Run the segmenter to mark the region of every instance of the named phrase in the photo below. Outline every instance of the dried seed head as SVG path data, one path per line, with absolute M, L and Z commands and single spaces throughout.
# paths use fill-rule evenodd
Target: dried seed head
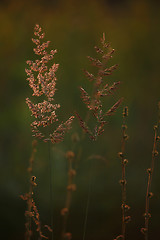
M 104 132 L 104 128 L 105 118 L 114 114 L 121 103 L 122 99 L 118 100 L 112 107 L 110 107 L 108 111 L 104 112 L 103 113 L 102 102 L 101 97 L 107 96 L 113 94 L 120 82 L 115 82 L 110 86 L 104 82 L 104 77 L 108 75 L 111 75 L 113 71 L 117 68 L 118 65 L 116 64 L 110 67 L 107 67 L 107 63 L 110 58 L 111 58 L 113 53 L 114 53 L 114 49 L 109 49 L 107 48 L 111 45 L 106 43 L 105 42 L 105 34 L 103 34 L 103 36 L 101 40 L 102 45 L 101 48 L 96 46 L 95 48 L 97 53 L 100 53 L 100 59 L 93 58 L 89 56 L 88 58 L 92 64 L 93 65 L 97 67 L 98 67 L 97 72 L 95 76 L 87 71 L 85 69 L 85 74 L 88 79 L 92 82 L 94 82 L 94 92 L 92 96 L 91 96 L 82 88 L 80 88 L 81 94 L 83 101 L 86 105 L 89 110 L 92 111 L 93 116 L 96 118 L 97 122 L 95 126 L 92 131 L 88 126 L 89 125 L 85 123 L 78 114 L 76 114 L 78 118 L 80 125 L 84 131 L 84 132 L 88 134 L 91 140 L 97 140 L 97 137 L 103 133 Z
M 61 123 L 55 131 L 51 134 L 49 133 L 47 137 L 40 131 L 43 131 L 43 127 L 47 127 L 53 123 L 58 121 L 55 111 L 61 106 L 58 104 L 52 104 L 53 99 L 56 89 L 56 83 L 57 79 L 55 75 L 58 68 L 59 64 L 53 63 L 49 69 L 48 66 L 48 62 L 53 59 L 53 57 L 57 50 L 52 50 L 48 52 L 47 51 L 50 41 L 43 42 L 42 40 L 44 37 L 44 33 L 42 33 L 42 30 L 38 24 L 36 24 L 34 34 L 37 38 L 31 40 L 36 44 L 36 48 L 34 50 L 35 54 L 39 55 L 39 59 L 35 60 L 35 62 L 28 60 L 27 63 L 29 67 L 26 71 L 28 77 L 29 85 L 33 91 L 32 95 L 38 97 L 43 95 L 46 100 L 37 104 L 35 104 L 27 97 L 26 102 L 32 114 L 36 119 L 31 125 L 33 136 L 44 140 L 45 142 L 50 141 L 53 143 L 57 143 L 62 141 L 65 133 L 71 128 L 71 124 L 74 117 L 72 115 L 65 123 Z

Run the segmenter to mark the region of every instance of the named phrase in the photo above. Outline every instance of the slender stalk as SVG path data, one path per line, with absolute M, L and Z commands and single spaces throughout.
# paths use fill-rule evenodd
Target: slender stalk
M 102 134 L 104 130 L 104 126 L 107 122 L 105 121 L 104 117 L 112 115 L 116 110 L 121 101 L 120 100 L 115 104 L 105 113 L 103 113 L 102 106 L 101 97 L 111 95 L 116 89 L 119 82 L 115 83 L 110 86 L 103 81 L 103 77 L 113 74 L 111 73 L 116 69 L 117 65 L 112 66 L 107 68 L 108 59 L 112 58 L 112 54 L 114 53 L 114 49 L 110 49 L 110 44 L 105 43 L 105 34 L 103 34 L 103 38 L 101 39 L 102 49 L 95 46 L 96 52 L 101 55 L 101 60 L 93 58 L 89 56 L 88 57 L 92 64 L 97 67 L 97 72 L 95 76 L 87 71 L 85 69 L 85 74 L 89 81 L 93 82 L 93 86 L 91 96 L 89 96 L 87 92 L 80 86 L 82 100 L 83 100 L 89 110 L 86 115 L 85 121 L 82 120 L 78 113 L 76 113 L 80 123 L 80 125 L 84 131 L 82 132 L 81 141 L 84 140 L 86 133 L 90 134 L 89 135 L 90 139 L 97 140 L 97 137 Z M 63 220 L 62 239 L 66 234 L 66 229 L 68 213 L 69 209 L 67 205 L 67 198 L 70 205 L 72 194 L 68 191 L 66 199 L 66 206 L 61 213 L 64 217 L 63 216 Z M 96 119 L 96 124 L 93 130 L 88 127 L 88 123 L 92 114 Z M 75 167 L 76 169 L 82 154 L 82 150 L 81 146 L 80 146 L 75 162 L 76 162 Z M 89 204 L 89 200 L 87 200 L 85 220 L 84 228 L 86 230 L 88 212 Z M 85 230 L 84 230 L 84 234 L 83 239 L 85 238 Z
M 31 217 L 29 216 L 25 217 L 27 218 L 28 225 L 28 229 L 26 225 L 26 232 L 25 237 L 26 235 L 26 240 L 30 240 L 31 239 L 32 231 L 31 225 L 32 221 Z M 28 212 L 30 213 L 32 209 L 32 198 L 31 196 L 28 200 Z M 31 195 L 33 191 L 33 186 L 31 182 L 30 181 L 29 194 L 30 195 Z M 30 174 L 30 178 L 28 179 L 31 179 L 31 172 Z
M 66 157 L 68 161 L 68 179 L 67 192 L 65 206 L 61 211 L 61 215 L 63 216 L 62 230 L 61 237 L 63 239 L 71 239 L 71 233 L 66 231 L 67 227 L 67 222 L 70 208 L 72 197 L 72 192 L 76 190 L 76 186 L 73 182 L 74 176 L 76 175 L 76 171 L 73 168 L 73 163 L 75 156 L 75 155 L 72 151 L 68 151 L 66 154 Z
M 50 142 L 48 142 L 48 155 L 49 159 L 50 171 L 50 206 L 51 216 L 50 214 L 51 222 L 51 229 L 54 229 L 53 228 L 53 176 L 52 172 L 53 166 L 51 157 L 50 146 Z M 51 240 L 53 240 L 53 230 L 52 230 L 51 235 Z
M 89 212 L 89 208 L 90 202 L 92 191 L 93 179 L 92 172 L 92 168 L 95 169 L 96 165 L 96 158 L 98 157 L 94 156 L 91 156 L 90 159 L 94 159 L 94 161 L 93 165 L 90 165 L 90 169 L 89 178 L 88 191 L 87 202 L 85 212 L 85 217 L 83 231 L 83 236 L 82 240 L 85 240 L 86 236 L 87 224 Z M 93 162 L 89 163 L 91 164 Z
M 88 214 L 89 210 L 89 206 L 91 193 L 91 177 L 90 179 L 88 193 L 87 202 L 85 214 L 85 218 L 83 232 L 83 240 L 85 240 L 87 226 Z
M 126 128 L 123 126 L 125 126 L 125 122 L 127 114 L 123 114 L 123 118 L 122 135 L 122 148 L 121 146 L 123 156 L 122 159 L 122 231 L 123 239 L 125 240 L 126 225 L 125 222 L 125 210 L 124 206 L 126 205 L 126 182 L 125 165 L 124 161 L 125 145 L 125 132 Z
M 35 156 L 36 150 L 37 141 L 35 140 L 33 140 L 32 143 L 32 151 L 31 156 L 29 160 L 29 166 L 27 170 L 29 174 L 30 185 L 29 186 L 29 191 L 28 195 L 27 202 L 28 213 L 31 213 L 32 211 L 32 203 L 33 187 L 32 175 L 33 171 L 33 164 Z M 25 238 L 26 240 L 30 240 L 32 235 L 32 216 L 30 214 L 26 214 L 26 225 L 25 223 L 26 229 Z
M 154 135 L 153 148 L 152 152 L 151 167 L 147 169 L 148 176 L 147 189 L 146 194 L 145 207 L 145 211 L 144 215 L 145 219 L 145 227 L 140 229 L 142 230 L 141 231 L 144 235 L 145 240 L 147 240 L 149 239 L 148 235 L 149 225 L 149 219 L 151 216 L 150 212 L 149 214 L 149 209 L 150 199 L 153 195 L 153 193 L 151 191 L 152 178 L 154 170 L 154 166 L 156 157 L 158 155 L 157 146 L 157 142 L 159 141 L 160 137 L 159 138 L 158 134 L 160 119 L 160 101 L 158 105 L 159 109 L 158 120 L 157 125 L 154 126 Z
M 38 57 L 35 61 L 27 60 L 28 68 L 26 69 L 27 77 L 27 81 L 29 81 L 29 85 L 33 91 L 33 96 L 38 97 L 42 96 L 41 101 L 33 102 L 28 98 L 26 98 L 26 102 L 28 106 L 31 111 L 32 115 L 35 119 L 31 124 L 32 132 L 34 137 L 41 139 L 45 142 L 52 142 L 53 144 L 58 143 L 63 141 L 65 133 L 71 129 L 71 125 L 74 118 L 72 115 L 67 121 L 59 123 L 57 127 L 53 129 L 52 126 L 53 123 L 58 122 L 58 117 L 56 114 L 56 109 L 60 108 L 60 104 L 55 104 L 54 99 L 55 89 L 57 79 L 55 75 L 58 68 L 59 64 L 51 63 L 50 60 L 52 60 L 57 50 L 48 50 L 49 45 L 50 41 L 43 41 L 45 35 L 40 26 L 36 23 L 34 30 L 34 38 L 32 38 L 32 42 L 37 46 L 33 50 Z M 52 202 L 53 198 L 52 191 L 52 164 L 50 156 L 50 148 L 49 150 L 50 172 L 50 190 L 51 212 L 51 225 L 53 225 L 53 209 Z M 38 211 L 32 198 L 32 205 L 34 212 L 37 215 L 34 217 L 36 225 L 38 225 L 38 230 L 41 238 L 46 238 L 42 234 L 40 227 L 39 216 L 37 213 Z M 50 227 L 47 225 L 48 230 L 52 231 Z M 48 68 L 49 61 L 51 64 Z M 46 132 L 43 128 L 48 129 Z M 53 240 L 53 232 L 52 234 L 52 240 Z
M 131 209 L 130 208 L 126 203 L 126 183 L 127 185 L 126 176 L 126 165 L 128 162 L 128 161 L 125 157 L 125 148 L 126 140 L 128 139 L 128 135 L 126 133 L 127 126 L 126 123 L 126 119 L 128 115 L 128 107 L 125 107 L 123 110 L 123 116 L 122 133 L 122 137 L 121 152 L 118 154 L 121 159 L 122 174 L 122 178 L 120 181 L 120 183 L 122 187 L 122 202 L 121 206 L 122 212 L 122 224 L 121 229 L 122 227 L 121 234 L 116 239 L 116 240 L 121 239 L 126 240 L 126 223 L 128 223 L 130 221 L 131 217 L 126 215 L 127 210 Z
M 68 190 L 67 193 L 66 199 L 65 206 L 61 211 L 61 215 L 63 216 L 63 220 L 62 233 L 61 235 L 63 240 L 65 237 L 69 238 L 71 237 L 71 233 L 67 233 L 66 230 L 68 217 L 69 211 L 70 206 L 72 198 L 72 191 Z M 68 167 L 69 171 L 68 180 L 68 186 L 71 185 L 72 185 L 73 176 L 69 176 L 73 174 L 69 174 L 74 171 L 74 175 L 77 172 L 75 171 L 78 167 L 78 164 L 81 158 L 82 154 L 82 148 L 83 147 L 79 146 L 78 153 L 75 159 L 75 170 L 73 170 L 72 165 L 72 158 L 74 157 L 69 155 L 76 155 L 72 152 L 70 151 L 69 150 L 67 154 L 68 162 Z M 87 222 L 87 218 L 89 205 L 89 197 L 88 195 L 86 210 L 86 214 L 84 226 L 84 229 L 86 229 Z M 95 82 L 92 89 L 91 100 L 93 106 L 94 104 L 94 95 L 96 91 L 96 82 Z M 90 118 L 91 112 L 92 111 L 87 111 L 87 113 L 85 117 L 85 122 L 88 123 Z M 86 132 L 84 131 L 83 130 L 80 139 L 83 142 L 86 136 Z M 85 231 L 87 230 L 84 230 L 83 239 L 84 240 L 85 238 Z M 97 75 L 96 79 L 98 77 Z M 90 193 L 90 190 L 89 191 Z

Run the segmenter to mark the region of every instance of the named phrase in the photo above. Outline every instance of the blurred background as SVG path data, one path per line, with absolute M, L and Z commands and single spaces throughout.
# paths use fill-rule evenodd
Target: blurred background
M 32 41 L 34 25 L 38 23 L 46 33 L 46 40 L 51 40 L 50 49 L 58 49 L 54 61 L 60 64 L 57 74 L 57 91 L 55 97 L 56 103 L 61 103 L 60 120 L 65 120 L 77 110 L 83 118 L 87 110 L 80 98 L 79 85 L 90 91 L 91 85 L 84 75 L 83 68 L 94 73 L 94 69 L 85 56 L 97 57 L 93 46 L 98 45 L 104 31 L 106 35 L 106 39 L 116 51 L 111 64 L 119 63 L 119 67 L 108 80 L 112 81 L 121 81 L 121 86 L 114 96 L 106 98 L 105 105 L 107 110 L 119 97 L 124 97 L 123 103 L 114 116 L 110 118 L 104 133 L 96 142 L 92 142 L 87 137 L 82 141 L 73 142 L 73 138 L 78 140 L 82 133 L 77 120 L 74 121 L 72 131 L 66 135 L 64 142 L 50 147 L 51 157 L 53 164 L 53 197 L 54 239 L 59 239 L 62 226 L 62 218 L 59 212 L 64 206 L 66 196 L 67 176 L 68 167 L 65 153 L 71 149 L 77 155 L 82 148 L 81 158 L 77 166 L 77 174 L 74 180 L 77 186 L 77 191 L 73 195 L 69 218 L 67 224 L 67 231 L 72 233 L 72 239 L 80 240 L 83 236 L 89 185 L 91 186 L 86 235 L 86 239 L 96 240 L 113 239 L 121 233 L 121 187 L 119 183 L 121 176 L 121 164 L 117 154 L 121 148 L 121 135 L 122 113 L 123 106 L 129 106 L 128 129 L 129 139 L 126 148 L 126 152 L 129 163 L 127 167 L 127 202 L 131 207 L 129 214 L 133 219 L 127 226 L 127 239 L 144 239 L 139 229 L 144 226 L 144 219 L 145 197 L 147 182 L 146 170 L 150 165 L 154 133 L 153 126 L 157 120 L 157 104 L 160 99 L 159 93 L 160 85 L 159 73 L 160 53 L 160 2 L 152 0 L 85 0 L 78 1 L 74 0 L 29 0 L 25 1 L 15 0 L 0 0 L 0 96 L 1 100 L 0 135 L 0 191 L 1 195 L 0 200 L 1 209 L 0 213 L 1 239 L 24 240 L 26 202 L 18 197 L 29 190 L 29 182 L 27 170 L 32 149 L 31 144 L 33 139 L 30 128 L 31 119 L 29 111 L 24 99 L 31 96 L 32 92 L 26 80 L 26 60 L 35 60 Z M 35 200 L 40 213 L 42 225 L 50 224 L 50 181 L 49 174 L 50 170 L 48 149 L 48 145 L 39 141 L 33 171 L 38 185 L 35 190 Z M 155 166 L 152 188 L 154 195 L 150 205 L 152 217 L 150 223 L 150 239 L 155 239 L 159 232 L 160 202 L 160 165 L 158 156 Z M 95 155 L 101 156 L 98 160 Z

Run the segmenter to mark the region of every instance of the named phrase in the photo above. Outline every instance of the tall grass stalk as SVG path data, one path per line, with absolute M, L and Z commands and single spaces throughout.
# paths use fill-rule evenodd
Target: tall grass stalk
M 49 175 L 50 183 L 49 181 L 50 189 L 50 216 L 51 226 L 53 226 L 53 173 L 52 175 L 53 167 L 53 160 L 51 159 L 51 155 L 50 142 L 48 142 L 48 150 L 49 166 L 50 171 L 49 173 L 50 177 Z M 52 231 L 51 238 L 51 240 L 55 239 L 54 238 L 54 231 Z
M 145 211 L 144 215 L 145 221 L 145 227 L 140 229 L 142 230 L 141 231 L 144 235 L 145 240 L 148 240 L 149 238 L 149 219 L 151 218 L 151 214 L 149 212 L 150 199 L 153 197 L 153 194 L 151 190 L 152 179 L 154 170 L 155 160 L 158 154 L 157 148 L 157 144 L 160 139 L 160 137 L 158 135 L 159 128 L 160 122 L 160 101 L 158 104 L 158 119 L 157 123 L 154 127 L 154 137 L 153 146 L 151 162 L 151 167 L 147 169 L 148 177 L 147 187 L 146 196 Z
M 120 181 L 120 182 L 122 189 L 122 202 L 121 206 L 122 212 L 122 226 L 121 235 L 117 236 L 115 240 L 121 239 L 126 240 L 126 225 L 131 219 L 131 217 L 127 215 L 127 211 L 131 208 L 127 205 L 126 200 L 126 186 L 127 182 L 126 177 L 126 165 L 128 162 L 128 160 L 126 158 L 125 148 L 126 142 L 128 138 L 128 136 L 126 133 L 127 127 L 126 123 L 126 119 L 128 116 L 128 107 L 124 107 L 123 112 L 123 116 L 122 133 L 122 137 L 121 150 L 118 154 L 121 160 L 122 172 L 122 178 Z
M 85 136 L 87 132 L 90 139 L 94 141 L 104 132 L 104 127 L 107 123 L 106 118 L 114 114 L 121 103 L 123 98 L 120 99 L 112 106 L 106 111 L 106 106 L 103 106 L 103 98 L 114 94 L 121 82 L 115 82 L 111 84 L 108 83 L 105 78 L 111 75 L 117 68 L 118 64 L 109 67 L 108 64 L 109 61 L 112 57 L 115 51 L 110 45 L 110 43 L 106 43 L 105 35 L 103 32 L 103 37 L 100 39 L 101 47 L 95 46 L 95 48 L 98 58 L 95 58 L 88 56 L 88 58 L 91 63 L 96 69 L 96 73 L 94 75 L 86 70 L 84 71 L 87 78 L 93 85 L 91 94 L 90 96 L 84 88 L 80 87 L 81 97 L 86 106 L 88 110 L 86 115 L 85 122 L 77 112 L 76 114 L 78 119 L 81 127 L 83 130 L 82 139 L 83 141 Z M 91 183 L 89 185 L 87 202 L 86 207 L 84 227 L 83 240 L 85 239 L 88 216 L 89 202 L 90 201 Z M 94 124 L 94 128 L 90 129 L 89 122 L 91 116 L 95 118 Z
M 59 123 L 58 115 L 57 117 L 56 113 L 56 109 L 60 108 L 60 104 L 54 104 L 54 97 L 56 89 L 56 80 L 57 82 L 56 73 L 57 69 L 58 71 L 59 64 L 50 64 L 49 63 L 53 58 L 57 50 L 50 50 L 48 53 L 48 48 L 51 41 L 44 41 L 45 34 L 42 31 L 42 29 L 37 23 L 34 29 L 34 34 L 35 38 L 32 38 L 32 42 L 36 45 L 33 49 L 35 53 L 39 58 L 34 61 L 28 60 L 27 63 L 29 67 L 26 71 L 28 78 L 29 85 L 33 92 L 32 96 L 36 97 L 39 100 L 38 103 L 33 103 L 30 98 L 26 98 L 26 102 L 31 112 L 31 115 L 35 118 L 31 125 L 32 132 L 34 137 L 41 139 L 45 142 L 47 142 L 55 144 L 63 141 L 65 133 L 70 130 L 71 126 L 74 116 L 71 116 L 67 121 Z M 53 229 L 53 208 L 52 203 L 53 197 L 52 190 L 53 192 L 52 185 L 52 164 L 50 156 L 50 150 L 49 148 L 50 174 L 50 191 L 51 213 L 51 226 Z M 52 233 L 52 240 L 53 240 L 53 231 Z M 55 125 L 54 128 L 51 126 Z M 49 68 L 50 65 L 52 66 Z
M 27 170 L 29 174 L 29 180 L 30 184 L 29 187 L 29 192 L 22 195 L 20 197 L 27 202 L 27 209 L 25 212 L 26 221 L 25 225 L 26 229 L 25 238 L 27 240 L 31 240 L 33 235 L 33 232 L 32 221 L 36 227 L 36 232 L 38 233 L 39 237 L 39 239 L 48 239 L 48 237 L 43 234 L 40 220 L 40 215 L 36 205 L 36 203 L 34 199 L 34 189 L 37 185 L 35 176 L 33 176 L 33 163 L 35 158 L 35 154 L 37 150 L 36 148 L 37 142 L 38 141 L 34 140 L 32 142 L 32 153 L 29 162 L 29 166 Z M 48 231 L 52 232 L 52 229 L 47 225 L 43 226 L 45 227 L 49 230 Z
M 29 193 L 27 202 L 28 208 L 28 213 L 31 213 L 32 211 L 32 200 L 33 190 L 34 186 L 36 186 L 35 182 L 33 185 L 33 178 L 34 180 L 33 173 L 33 163 L 35 158 L 35 154 L 37 150 L 36 148 L 37 142 L 38 141 L 34 140 L 32 142 L 32 151 L 31 156 L 29 160 L 29 166 L 27 170 L 29 174 L 29 178 L 30 182 L 29 187 Z M 32 235 L 32 218 L 30 214 L 25 214 L 26 216 L 26 222 L 25 227 L 26 225 L 26 231 L 25 238 L 26 240 L 30 240 Z
M 73 181 L 74 177 L 76 174 L 76 172 L 74 168 L 73 167 L 73 161 L 75 160 L 75 156 L 74 152 L 70 151 L 69 150 L 66 154 L 66 156 L 68 163 L 68 179 L 67 192 L 65 206 L 61 211 L 61 214 L 63 218 L 62 229 L 61 238 L 64 239 L 71 239 L 71 235 L 72 236 L 70 232 L 67 232 L 67 221 L 70 209 L 72 197 L 72 192 L 76 190 L 76 186 Z

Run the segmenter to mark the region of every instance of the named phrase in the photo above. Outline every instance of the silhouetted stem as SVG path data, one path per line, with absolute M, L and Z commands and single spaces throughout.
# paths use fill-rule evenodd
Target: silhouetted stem
M 153 194 L 151 192 L 151 187 L 152 179 L 154 168 L 154 166 L 155 158 L 158 153 L 156 149 L 157 145 L 157 134 L 158 126 L 157 124 L 154 128 L 155 133 L 154 134 L 154 139 L 152 155 L 151 168 L 147 170 L 148 172 L 148 180 L 147 187 L 146 198 L 145 215 L 145 229 L 144 233 L 145 237 L 145 240 L 148 240 L 148 231 L 149 223 L 149 219 L 151 216 L 149 212 L 149 208 L 150 198 L 151 198 Z
M 49 172 L 50 176 L 50 210 L 51 214 L 50 215 L 51 221 L 51 225 L 52 231 L 53 229 L 53 175 L 52 170 L 53 172 L 53 166 L 52 162 L 53 160 L 51 158 L 50 142 L 48 142 L 48 154 L 49 162 L 50 174 Z M 53 231 L 51 233 L 51 240 L 53 240 Z
M 35 157 L 37 141 L 35 140 L 33 140 L 32 143 L 32 150 L 31 157 L 30 157 L 28 170 L 29 174 L 29 179 L 30 183 L 29 188 L 29 199 L 27 201 L 28 208 L 28 212 L 31 213 L 32 209 L 32 199 L 33 189 L 33 185 L 31 180 L 33 171 L 33 162 Z M 31 226 L 32 228 L 32 217 L 28 215 L 27 216 L 26 227 L 26 231 L 25 238 L 26 240 L 30 240 L 31 239 L 32 231 Z
M 76 190 L 76 186 L 77 185 L 73 184 L 73 179 L 76 173 L 76 172 L 73 168 L 72 164 L 75 156 L 73 152 L 72 151 L 68 151 L 66 154 L 66 155 L 68 162 L 68 181 L 67 192 L 65 206 L 61 211 L 61 215 L 63 216 L 62 235 L 61 233 L 62 239 L 70 239 L 72 234 L 66 231 L 67 227 L 67 221 L 70 208 L 72 197 L 72 192 Z
M 123 180 L 122 189 L 122 206 L 125 206 L 126 202 L 126 183 L 125 168 L 124 160 L 125 144 L 125 128 L 123 128 L 122 133 L 122 152 L 123 156 L 122 161 L 122 182 Z M 126 225 L 125 222 L 125 209 L 126 208 L 122 207 L 122 231 L 123 239 L 125 240 Z M 123 117 L 123 125 L 125 125 L 125 117 Z
M 126 169 L 126 165 L 128 162 L 128 161 L 125 157 L 125 143 L 128 138 L 128 136 L 126 134 L 127 125 L 126 124 L 126 118 L 128 115 L 128 109 L 126 106 L 123 111 L 123 116 L 122 133 L 122 139 L 121 152 L 119 152 L 119 157 L 121 158 L 122 174 L 122 180 L 121 178 L 120 183 L 122 187 L 122 203 L 121 207 L 122 211 L 122 230 L 121 235 L 116 238 L 117 239 L 121 239 L 125 240 L 126 238 L 126 224 L 131 218 L 131 217 L 126 215 L 126 211 L 130 209 L 130 208 L 126 203 Z
M 145 224 L 144 228 L 141 228 L 141 231 L 144 235 L 145 240 L 148 240 L 149 238 L 148 234 L 149 226 L 149 219 L 151 216 L 150 212 L 149 214 L 149 209 L 150 199 L 153 195 L 153 193 L 151 191 L 152 178 L 154 170 L 154 165 L 156 156 L 158 155 L 157 148 L 157 143 L 160 139 L 160 136 L 159 138 L 158 134 L 160 119 L 160 101 L 158 104 L 158 120 L 157 125 L 154 126 L 154 135 L 153 148 L 152 152 L 151 167 L 147 169 L 148 177 L 147 187 L 145 203 L 145 211 L 144 215 L 145 219 Z

